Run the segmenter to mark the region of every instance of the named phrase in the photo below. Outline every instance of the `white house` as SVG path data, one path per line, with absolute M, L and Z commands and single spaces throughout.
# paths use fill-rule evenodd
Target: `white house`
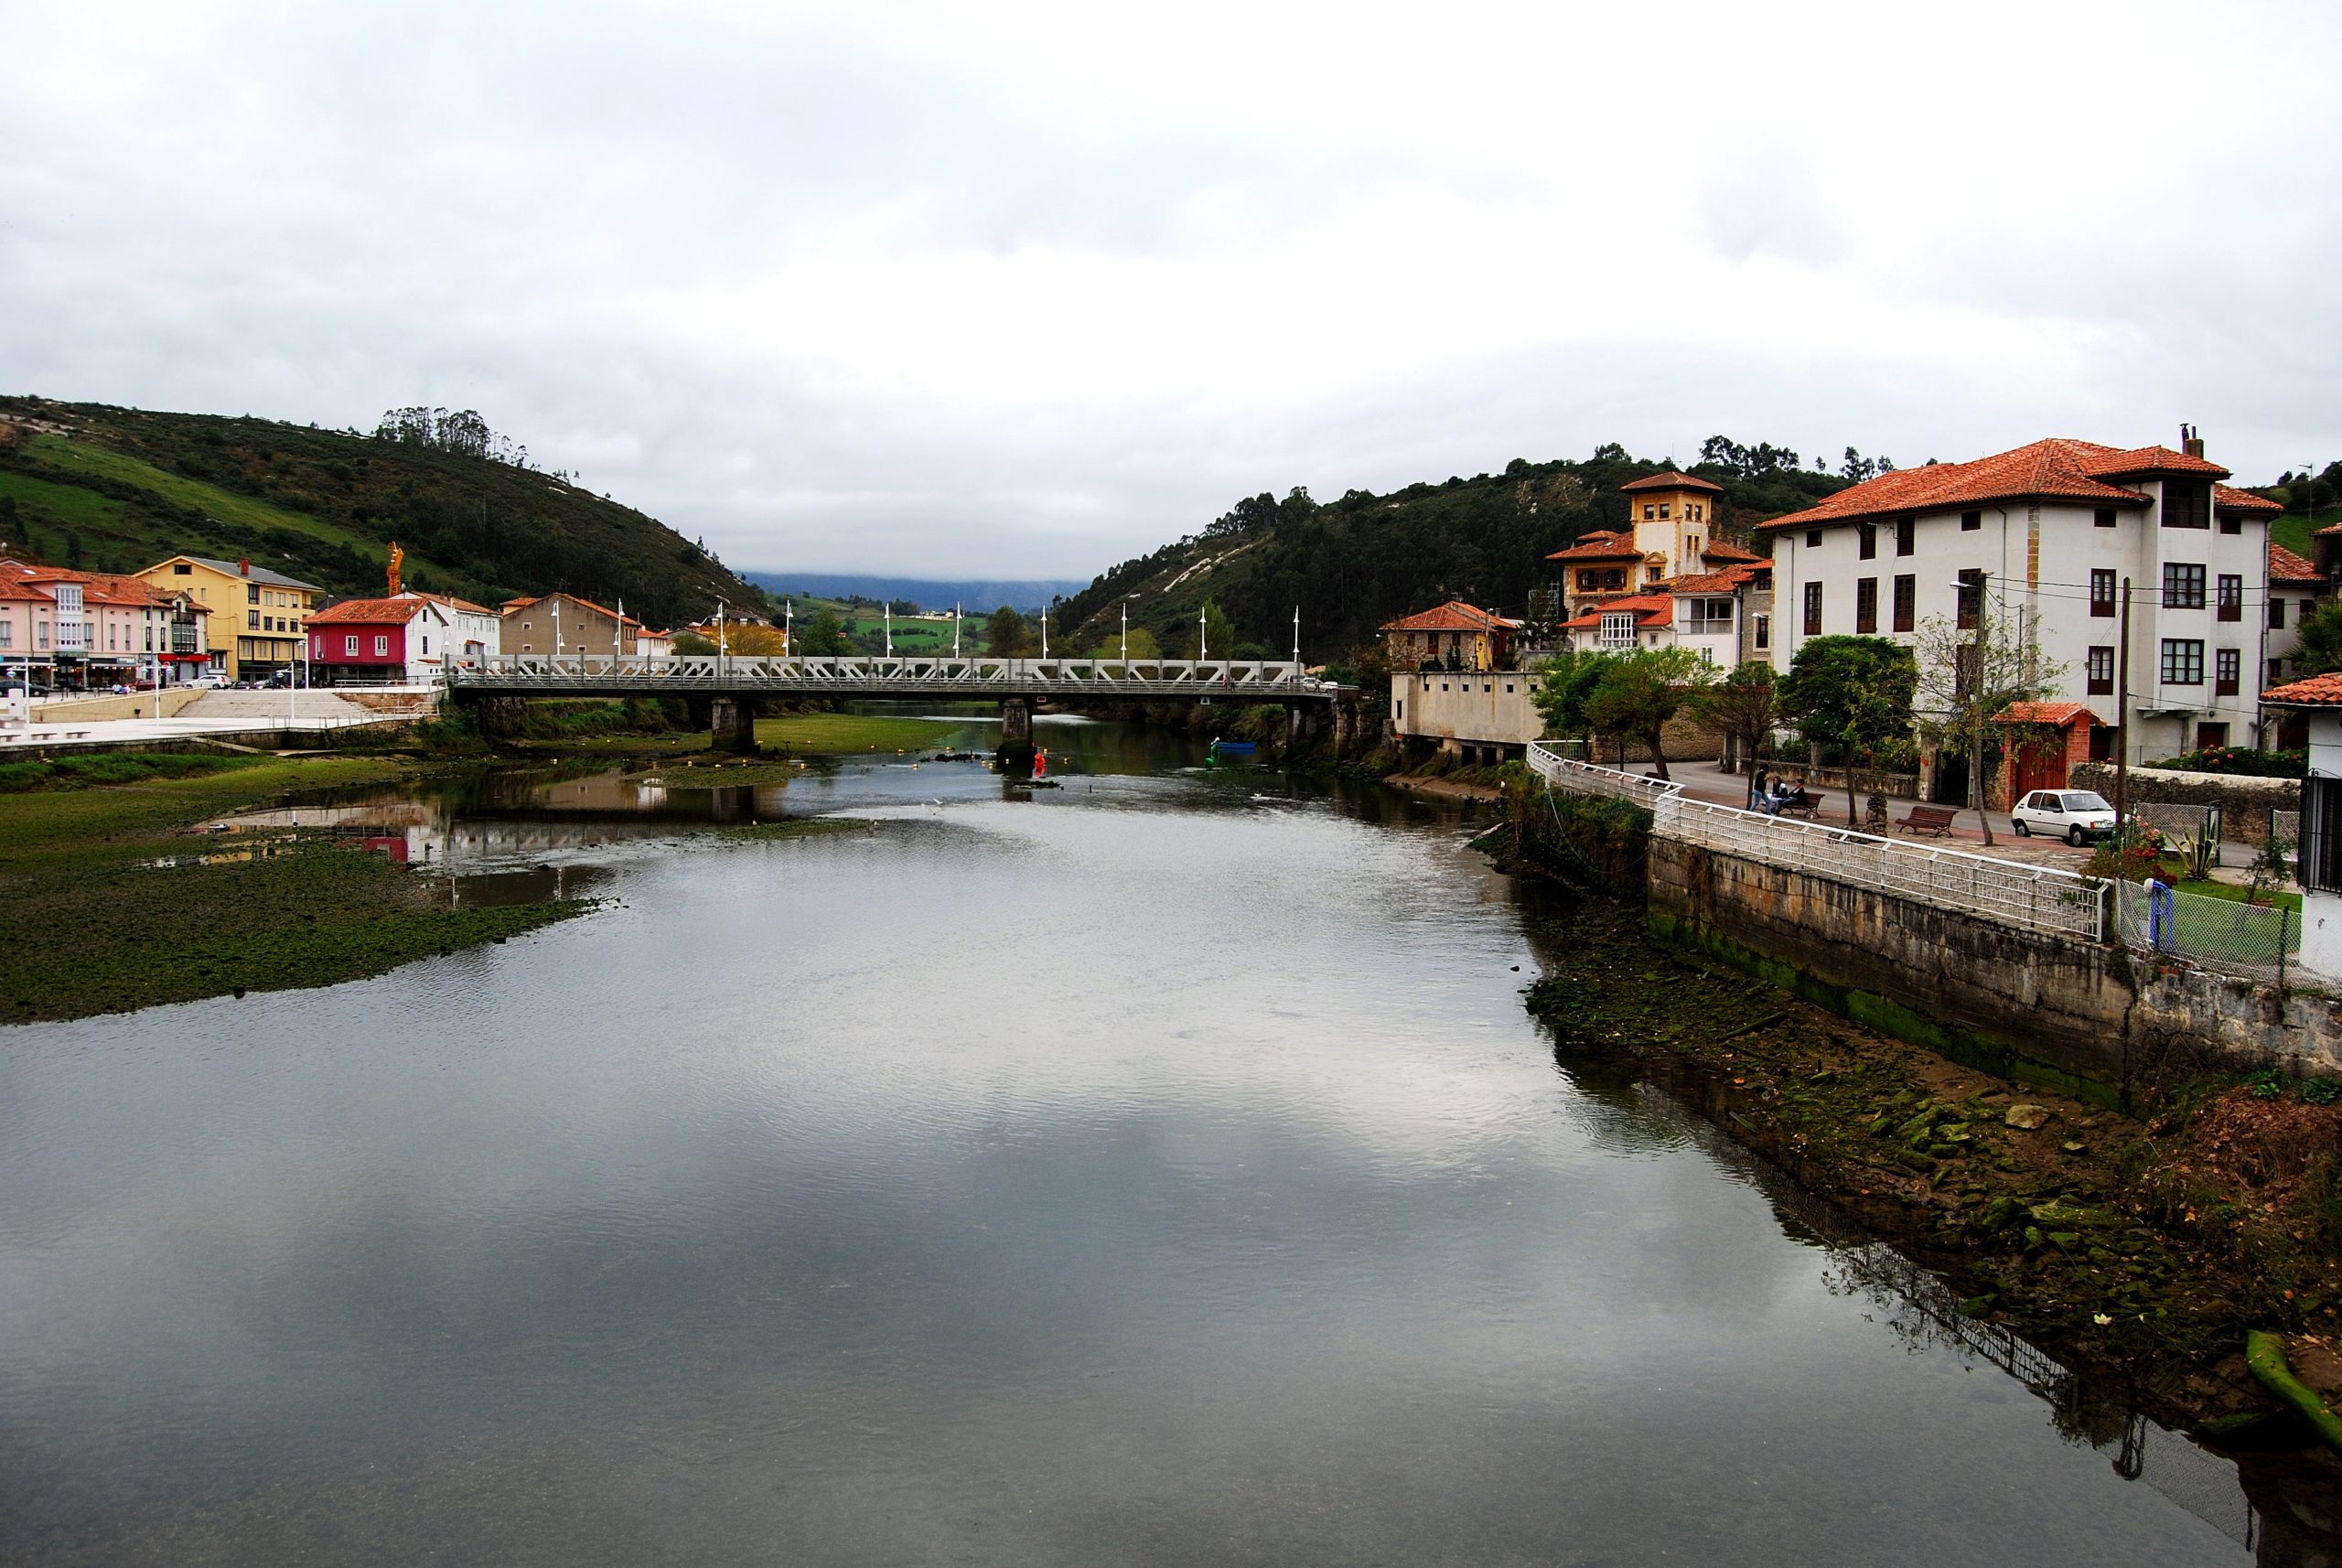
M 500 651 L 502 621 L 500 612 L 454 596 L 408 590 L 396 597 L 427 601 L 438 607 L 450 618 L 446 647 L 460 665 L 476 666 L 484 659 L 497 656 Z
M 2268 523 L 2281 507 L 2220 483 L 2229 472 L 2206 459 L 2195 431 L 2183 426 L 2182 448 L 2122 448 L 2054 438 L 1975 460 L 1889 472 L 1761 526 L 1774 540 L 1777 662 L 1786 669 L 1806 638 L 1871 633 L 1910 643 L 1920 622 L 1938 617 L 1973 626 L 1982 587 L 1996 609 L 2035 628 L 2043 655 L 2067 670 L 2057 696 L 2086 703 L 2101 726 L 2115 726 L 2123 585 L 2131 590 L 2129 755 L 2133 761 L 2261 738 L 2258 689 L 2267 670 L 2271 585 Z M 2095 728 L 2104 748 L 2116 730 Z

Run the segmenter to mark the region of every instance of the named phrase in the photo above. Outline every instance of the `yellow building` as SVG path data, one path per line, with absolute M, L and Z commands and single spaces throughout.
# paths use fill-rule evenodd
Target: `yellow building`
M 230 680 L 264 680 L 292 665 L 300 654 L 308 613 L 325 595 L 323 589 L 244 560 L 233 562 L 177 554 L 138 575 L 146 582 L 166 592 L 185 592 L 211 613 L 203 618 L 212 672 Z

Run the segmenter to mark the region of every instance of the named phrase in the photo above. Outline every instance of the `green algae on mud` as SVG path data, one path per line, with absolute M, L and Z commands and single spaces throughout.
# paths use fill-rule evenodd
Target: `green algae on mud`
M 0 799 L 0 1024 L 53 1021 L 242 992 L 323 985 L 371 975 L 415 960 L 512 936 L 592 908 L 585 900 L 449 909 L 434 902 L 434 885 L 379 855 L 350 850 L 319 835 L 293 832 L 227 841 L 188 834 L 188 826 L 303 789 L 382 782 L 412 776 L 412 766 L 373 758 L 267 759 L 199 777 Z
M 1653 944 L 1638 907 L 1586 897 L 1539 942 L 1547 972 L 1525 994 L 1564 1051 L 1631 1058 L 1810 1190 L 1953 1280 L 1970 1313 L 2120 1372 L 2167 1408 L 2191 1420 L 2266 1407 L 2240 1355 L 2250 1323 L 2330 1317 L 2332 1258 L 2307 1257 L 2290 1277 L 2243 1262 L 2167 1215 L 2143 1169 L 2168 1157 L 2174 1141 L 2162 1122 L 2151 1127 L 2071 1096 L 2012 1084 L 1860 1026 L 1693 952 Z M 2042 1112 L 2037 1127 L 2014 1126 L 2009 1112 L 2024 1104 Z

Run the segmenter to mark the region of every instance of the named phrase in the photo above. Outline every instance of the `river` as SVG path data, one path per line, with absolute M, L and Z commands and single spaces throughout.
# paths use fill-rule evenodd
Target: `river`
M 0 1032 L 0 1561 L 13 1564 L 559 1563 L 1964 1564 L 2243 1563 L 2247 1510 L 2230 1468 L 2162 1429 L 2127 1423 L 2143 1478 L 2122 1474 L 2126 1422 L 2035 1371 L 2032 1389 L 1929 1305 L 1926 1280 L 1828 1219 L 1659 1090 L 1557 1054 L 1520 1003 L 1551 908 L 1469 851 L 1460 810 L 1196 762 L 1186 743 L 1104 725 L 1044 725 L 1061 789 L 1021 791 L 975 764 L 866 759 L 728 796 L 608 778 L 500 779 L 370 802 L 386 837 L 462 898 L 517 876 L 606 899 L 591 916 L 359 983 Z M 697 829 L 789 812 L 875 817 L 877 829 L 782 841 Z

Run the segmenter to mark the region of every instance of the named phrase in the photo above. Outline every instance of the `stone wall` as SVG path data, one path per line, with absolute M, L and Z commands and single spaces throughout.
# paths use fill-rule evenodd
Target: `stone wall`
M 1665 758 L 1671 762 L 1720 759 L 1724 743 L 1721 733 L 1703 725 L 1684 712 L 1663 725 L 1660 737 Z M 1652 761 L 1648 745 L 1638 738 L 1628 737 L 1622 751 L 1610 736 L 1596 736 L 1588 760 L 1613 766 Z
M 2224 839 L 2232 842 L 2263 843 L 2270 830 L 2272 811 L 2298 812 L 2301 783 L 2294 779 L 2256 778 L 2133 767 L 2128 771 L 2128 798 L 2131 802 L 2200 806 L 2217 801 L 2222 806 Z M 2094 790 L 2111 800 L 2114 798 L 2114 767 L 2107 763 L 2091 763 L 2074 768 L 2069 774 L 2070 788 Z
M 175 687 L 157 693 L 152 691 L 124 695 L 112 694 L 59 699 L 31 703 L 32 722 L 48 725 L 82 722 L 173 717 L 205 693 L 204 688 Z
M 2143 973 L 2128 950 L 2044 936 L 1876 891 L 1656 836 L 1649 843 L 1649 906 L 1654 929 L 1857 1021 L 2004 1078 L 2049 1084 L 2105 1101 L 2154 1101 L 2165 1087 L 2205 1068 L 2281 1064 L 2296 1072 L 2331 1071 L 2342 1063 L 2342 1004 L 2304 990 L 2288 993 L 2183 969 Z

